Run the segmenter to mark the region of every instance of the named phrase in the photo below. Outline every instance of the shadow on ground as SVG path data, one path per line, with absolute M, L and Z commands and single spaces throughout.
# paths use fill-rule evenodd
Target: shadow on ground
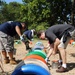
M 18 65 L 22 60 L 17 60 Z
M 73 57 L 75 57 L 75 53 L 73 53 L 69 54 Z
M 71 70 L 75 68 L 75 63 L 67 63 L 68 69 Z

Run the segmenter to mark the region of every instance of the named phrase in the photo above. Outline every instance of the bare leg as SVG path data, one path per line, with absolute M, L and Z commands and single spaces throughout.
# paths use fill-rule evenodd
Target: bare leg
M 2 54 L 5 59 L 7 56 L 7 52 L 6 51 L 2 51 Z M 8 52 L 8 54 L 11 60 L 13 57 L 13 52 Z
M 8 52 L 8 54 L 11 60 L 13 57 L 13 52 Z
M 66 64 L 66 53 L 65 49 L 61 48 L 59 48 L 60 53 L 61 55 L 60 60 L 62 57 L 62 63 L 65 64 Z
M 13 58 L 13 52 L 8 52 L 8 54 L 10 58 L 10 64 L 17 64 L 17 60 L 16 62 L 15 58 Z
M 62 60 L 60 52 L 59 53 L 59 60 Z
M 4 62 L 5 64 L 9 63 L 9 58 L 7 56 L 7 52 L 6 51 L 2 51 L 3 59 L 4 57 Z
M 48 58 L 52 55 L 54 44 L 50 44 L 50 49 L 48 54 L 47 55 Z
M 6 51 L 2 51 L 2 56 L 3 54 L 4 60 L 7 56 L 7 55 Z
M 65 72 L 69 70 L 67 70 L 66 59 L 66 53 L 65 49 L 61 48 L 59 48 L 60 53 L 62 60 L 62 66 L 57 70 L 55 71 L 58 72 Z

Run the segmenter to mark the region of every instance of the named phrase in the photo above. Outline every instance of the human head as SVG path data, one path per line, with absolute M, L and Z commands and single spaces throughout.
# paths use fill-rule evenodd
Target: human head
M 45 38 L 45 31 L 43 30 L 37 32 L 37 37 L 44 40 Z
M 28 29 L 28 26 L 26 22 L 21 22 L 22 28 L 23 29 Z

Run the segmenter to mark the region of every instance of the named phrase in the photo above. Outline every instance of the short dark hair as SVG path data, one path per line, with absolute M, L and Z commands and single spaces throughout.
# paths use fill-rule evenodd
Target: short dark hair
M 20 22 L 23 23 L 26 25 L 28 25 L 28 22 Z
M 28 30 L 28 22 L 20 22 L 24 24 L 25 24 L 25 30 Z
M 40 37 L 41 35 L 42 32 L 43 34 L 44 30 L 41 30 L 37 32 L 37 37 Z

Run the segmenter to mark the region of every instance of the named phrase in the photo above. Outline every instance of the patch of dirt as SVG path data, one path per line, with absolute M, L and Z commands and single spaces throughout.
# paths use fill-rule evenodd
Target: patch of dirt
M 75 75 L 75 46 L 74 46 L 70 44 L 68 44 L 68 46 L 66 50 L 67 54 L 67 64 L 69 71 L 64 73 L 56 73 L 56 69 L 54 69 L 51 67 L 50 66 L 50 71 L 51 75 Z M 15 60 L 22 60 L 25 56 L 27 54 L 27 50 L 26 52 L 24 44 L 20 43 L 22 44 L 15 44 L 16 51 L 16 55 L 13 56 L 17 59 Z M 17 65 L 4 64 L 3 62 L 3 67 L 4 71 L 9 73 L 11 75 L 10 73 L 12 73 L 12 72 L 15 68 Z M 52 64 L 52 60 L 58 60 L 59 58 L 58 54 L 57 53 L 54 57 L 53 55 L 49 58 L 50 60 L 49 64 L 50 63 L 51 66 Z M 34 43 L 29 46 L 33 47 L 34 45 L 37 41 L 38 40 L 32 42 Z M 47 41 L 42 41 L 46 47 L 47 44 Z M 1 71 L 1 67 L 0 69 Z M 0 55 L 0 57 L 1 57 L 1 56 Z M 0 75 L 1 75 L 1 74 L 0 73 Z

